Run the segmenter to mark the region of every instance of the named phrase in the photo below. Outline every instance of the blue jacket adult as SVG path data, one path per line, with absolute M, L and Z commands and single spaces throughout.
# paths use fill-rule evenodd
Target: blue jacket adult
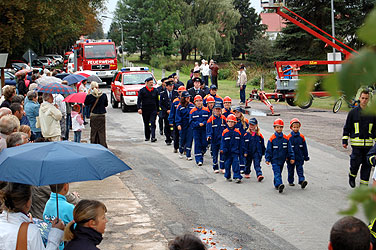
M 96 246 L 100 244 L 103 238 L 102 239 L 102 234 L 91 228 L 78 225 L 73 229 L 74 228 L 71 229 L 74 235 L 74 239 L 66 244 L 65 250 L 100 250 Z M 72 224 L 72 227 L 74 227 L 74 224 Z
M 194 130 L 206 130 L 206 125 L 208 118 L 209 120 L 210 113 L 209 109 L 205 107 L 199 108 L 195 107 L 191 109 L 189 117 L 191 125 Z M 204 124 L 204 126 L 200 126 L 200 123 Z
M 188 107 L 184 107 L 179 104 L 177 108 L 176 113 L 175 120 L 176 126 L 181 126 L 183 130 L 184 129 L 187 129 L 190 125 L 189 118 L 189 114 L 192 108 L 193 110 L 194 106 L 192 103 L 190 103 L 186 106 Z
M 178 106 L 180 102 L 180 97 L 178 97 L 174 99 L 171 105 L 169 117 L 168 118 L 169 124 L 173 124 L 177 123 L 175 121 L 176 111 Z
M 30 127 L 32 132 L 36 133 L 37 132 L 41 132 L 41 130 L 40 128 L 36 128 L 36 117 L 40 116 L 39 115 L 40 104 L 39 103 L 28 100 L 27 103 L 25 99 L 25 105 L 24 110 L 28 119 L 30 123 Z
M 223 151 L 223 154 L 235 154 L 239 155 L 241 151 L 241 133 L 238 128 L 232 127 L 234 128 L 227 128 L 223 131 L 222 135 L 221 144 L 221 151 Z
M 265 151 L 264 138 L 262 134 L 252 133 L 246 132 L 243 137 L 244 141 L 243 148 L 243 153 L 248 155 L 257 156 L 260 160 L 265 153 Z
M 275 132 L 270 138 L 267 144 L 267 146 L 265 154 L 265 159 L 267 162 L 271 162 L 272 164 L 276 164 L 279 166 L 283 166 L 286 159 L 295 160 L 294 152 L 289 141 L 287 136 L 282 133 L 279 133 Z
M 291 132 L 287 137 L 289 141 L 294 152 L 295 160 L 297 164 L 302 164 L 305 162 L 303 161 L 308 161 L 309 159 L 306 141 L 304 135 L 299 132 L 295 133 L 296 132 L 292 131 Z
M 222 135 L 223 131 L 227 128 L 226 119 L 227 118 L 223 115 L 219 116 L 212 115 L 207 121 L 206 130 L 206 134 L 207 138 L 211 137 L 211 143 L 214 144 L 219 144 L 221 143 Z

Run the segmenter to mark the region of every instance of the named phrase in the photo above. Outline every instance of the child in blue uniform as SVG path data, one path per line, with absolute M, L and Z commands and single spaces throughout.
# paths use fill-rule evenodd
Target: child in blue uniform
M 244 115 L 240 107 L 238 107 L 234 109 L 234 112 L 237 119 L 237 123 L 236 123 L 235 127 L 238 128 L 241 133 L 243 139 L 244 135 L 248 129 L 249 125 L 248 119 L 244 117 Z M 242 174 L 244 173 L 246 160 L 244 156 L 243 150 L 243 146 L 241 149 L 239 160 L 240 168 L 240 173 Z
M 239 129 L 235 128 L 236 121 L 236 117 L 232 114 L 227 117 L 227 122 L 228 128 L 225 129 L 222 134 L 220 153 L 223 154 L 224 159 L 225 163 L 225 172 L 224 176 L 228 181 L 232 181 L 231 178 L 231 166 L 233 171 L 233 178 L 236 183 L 240 183 L 242 178 L 239 167 L 239 158 L 241 150 L 241 133 Z
M 195 107 L 190 111 L 189 118 L 190 123 L 193 130 L 194 146 L 194 151 L 196 163 L 198 166 L 202 166 L 203 162 L 203 155 L 205 154 L 207 145 L 206 134 L 206 124 L 210 114 L 209 109 L 203 106 L 203 100 L 200 95 L 196 95 L 194 98 Z
M 218 154 L 220 149 L 222 134 L 224 130 L 227 126 L 226 122 L 226 118 L 225 116 L 221 114 L 221 105 L 216 103 L 213 110 L 213 115 L 207 120 L 206 131 L 207 140 L 212 142 L 211 143 L 211 148 L 213 163 L 213 167 L 214 173 L 219 173 L 218 162 Z M 220 159 L 219 166 L 220 168 L 222 173 L 225 173 L 224 163 L 222 154 L 220 154 Z
M 232 101 L 232 99 L 228 96 L 227 95 L 224 99 L 223 104 L 224 102 L 224 108 L 222 110 L 222 114 L 227 118 L 229 114 L 234 114 L 234 113 L 231 107 Z
M 184 86 L 182 86 L 178 88 L 178 92 L 179 96 L 173 100 L 173 102 L 171 105 L 170 112 L 168 117 L 169 125 L 173 127 L 173 131 L 174 149 L 173 153 L 177 153 L 179 148 L 179 131 L 177 128 L 176 122 L 175 120 L 176 110 L 180 102 L 182 92 L 186 91 L 186 90 Z
M 184 149 L 186 152 L 186 158 L 189 162 L 190 161 L 192 160 L 191 154 L 191 150 L 193 137 L 193 132 L 189 122 L 189 114 L 191 110 L 194 106 L 190 101 L 190 96 L 188 92 L 185 90 L 182 94 L 181 99 L 176 111 L 176 116 L 175 120 L 177 127 L 179 131 L 180 142 L 179 143 L 179 154 L 180 152 L 179 158 L 183 159 L 183 155 Z
M 286 135 L 282 134 L 284 123 L 282 119 L 276 119 L 273 124 L 275 132 L 270 138 L 267 145 L 265 156 L 266 163 L 268 166 L 271 162 L 274 175 L 274 185 L 277 190 L 282 193 L 285 186 L 282 181 L 282 172 L 285 161 L 289 159 L 291 164 L 294 164 L 295 156 L 292 148 Z
M 265 153 L 264 137 L 260 132 L 260 130 L 258 126 L 258 122 L 256 118 L 251 118 L 249 121 L 249 128 L 244 137 L 244 146 L 243 148 L 244 156 L 246 159 L 245 173 L 244 178 L 250 178 L 250 174 L 251 172 L 250 167 L 253 160 L 254 167 L 256 174 L 258 182 L 261 182 L 264 178 L 261 169 L 261 165 L 260 165 L 262 157 Z
M 294 171 L 296 166 L 296 170 L 298 177 L 298 182 L 303 190 L 307 186 L 308 182 L 305 180 L 303 167 L 304 161 L 308 161 L 309 159 L 306 141 L 304 135 L 299 132 L 301 125 L 300 121 L 296 117 L 290 121 L 290 125 L 291 133 L 287 136 L 292 147 L 294 152 L 295 158 L 295 163 L 293 164 L 288 161 L 287 160 L 288 176 L 288 181 L 290 186 L 294 186 Z

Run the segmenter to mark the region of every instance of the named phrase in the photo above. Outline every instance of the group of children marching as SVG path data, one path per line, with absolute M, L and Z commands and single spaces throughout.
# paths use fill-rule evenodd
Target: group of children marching
M 242 178 L 250 178 L 252 162 L 259 183 L 264 179 L 261 167 L 261 161 L 264 154 L 267 165 L 271 164 L 274 174 L 274 186 L 282 194 L 284 187 L 281 175 L 284 164 L 287 162 L 289 186 L 294 186 L 294 173 L 296 168 L 301 188 L 305 188 L 307 184 L 304 176 L 303 167 L 304 162 L 309 160 L 306 142 L 304 137 L 299 131 L 301 124 L 299 120 L 295 118 L 290 121 L 291 133 L 287 136 L 282 133 L 284 122 L 280 119 L 276 119 L 273 125 L 275 132 L 269 139 L 265 149 L 264 138 L 260 131 L 257 120 L 252 117 L 249 121 L 244 116 L 240 107 L 232 109 L 231 104 L 232 100 L 228 96 L 223 99 L 217 95 L 213 96 L 209 94 L 205 97 L 198 95 L 193 98 L 194 104 L 190 103 L 190 94 L 186 91 L 181 91 L 180 96 L 172 105 L 171 110 L 174 114 L 174 124 L 179 131 L 180 138 L 179 143 L 179 157 L 184 159 L 184 152 L 187 160 L 193 160 L 191 152 L 192 142 L 194 140 L 194 157 L 198 167 L 203 164 L 205 154 L 209 144 L 213 163 L 213 169 L 215 173 L 223 173 L 227 181 L 233 180 L 237 183 L 241 183 Z

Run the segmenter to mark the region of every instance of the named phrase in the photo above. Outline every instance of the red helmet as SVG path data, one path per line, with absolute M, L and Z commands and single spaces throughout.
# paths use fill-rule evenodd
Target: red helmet
M 180 86 L 178 89 L 178 91 L 186 91 L 186 90 L 185 86 Z
M 196 100 L 202 100 L 202 96 L 200 95 L 196 95 L 194 98 L 194 102 L 196 102 Z
M 228 96 L 227 96 L 224 98 L 224 102 L 232 102 L 232 99 Z
M 299 123 L 299 126 L 301 126 L 301 122 L 297 119 L 299 118 L 293 118 L 290 122 L 290 129 L 292 127 L 293 123 Z
M 284 123 L 282 119 L 279 118 L 275 120 L 273 124 L 273 126 L 284 126 Z
M 215 102 L 215 100 L 213 96 L 208 96 L 206 100 L 207 104 L 209 102 Z
M 228 114 L 227 121 L 230 121 L 237 122 L 237 119 L 235 115 L 234 114 L 230 114 L 229 116 Z

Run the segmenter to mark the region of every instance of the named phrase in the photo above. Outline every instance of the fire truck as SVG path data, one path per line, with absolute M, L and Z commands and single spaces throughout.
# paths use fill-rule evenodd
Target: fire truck
M 300 67 L 307 65 L 313 66 L 318 65 L 326 65 L 338 69 L 337 65 L 342 64 L 354 54 L 358 54 L 358 52 L 337 39 L 291 10 L 285 7 L 285 0 L 261 0 L 261 7 L 274 11 L 284 19 L 291 22 L 322 41 L 327 45 L 332 47 L 344 55 L 344 61 L 341 54 L 334 60 L 315 60 L 293 61 L 280 61 L 274 62 L 275 67 L 277 72 L 275 93 L 266 93 L 261 90 L 253 90 L 246 102 L 246 108 L 248 107 L 248 103 L 254 100 L 259 100 L 269 107 L 273 116 L 274 114 L 274 109 L 269 100 L 273 99 L 277 101 L 286 101 L 291 106 L 295 106 L 295 91 L 297 87 L 299 79 L 298 77 L 303 75 L 320 76 L 328 75 L 328 73 L 314 74 L 298 74 Z M 299 107 L 305 109 L 310 107 L 314 98 L 329 96 L 329 93 L 322 91 L 311 92 L 311 98 L 304 103 L 299 104 Z
M 117 72 L 117 55 L 115 45 L 116 44 L 109 39 L 96 40 L 85 39 L 77 41 L 73 48 L 74 50 L 74 71 L 95 71 L 97 76 L 102 79 L 103 82 L 110 84 L 113 77 Z

